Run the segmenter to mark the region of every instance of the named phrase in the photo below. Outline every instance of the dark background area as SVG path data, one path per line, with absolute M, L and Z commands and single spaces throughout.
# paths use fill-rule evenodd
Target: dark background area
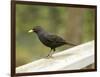
M 67 41 L 71 43 L 77 44 L 77 45 L 93 40 L 95 35 L 94 36 L 95 32 L 95 9 L 89 8 L 85 8 L 67 7 L 61 7 L 55 6 L 57 7 L 51 6 L 33 5 L 25 5 L 17 4 L 16 7 L 16 67 L 27 63 L 38 59 L 42 58 L 48 54 L 50 50 L 50 48 L 46 47 L 40 42 L 35 33 L 29 33 L 27 32 L 35 26 L 41 26 L 47 31 L 60 36 L 64 38 Z M 64 45 L 66 46 L 59 47 L 56 52 L 58 52 L 66 49 L 72 47 L 70 46 Z

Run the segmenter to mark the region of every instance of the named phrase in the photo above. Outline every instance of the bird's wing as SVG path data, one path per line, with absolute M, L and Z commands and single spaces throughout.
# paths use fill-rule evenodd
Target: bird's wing
M 61 36 L 54 35 L 50 34 L 52 35 L 48 35 L 47 39 L 48 37 L 48 41 L 53 42 L 65 43 L 65 40 L 60 37 Z
M 47 39 L 48 37 L 47 41 L 52 42 L 54 42 L 62 44 L 67 44 L 72 46 L 76 46 L 76 45 L 65 41 L 64 39 L 59 36 L 55 35 L 48 35 Z

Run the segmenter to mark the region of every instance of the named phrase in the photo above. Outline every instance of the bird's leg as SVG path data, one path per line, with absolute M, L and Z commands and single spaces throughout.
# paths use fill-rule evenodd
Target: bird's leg
M 47 56 L 48 57 L 52 56 L 51 55 L 52 49 L 52 47 L 50 51 Z
M 53 53 L 55 52 L 55 48 L 53 49 L 51 49 L 50 54 L 49 52 L 48 57 L 52 57 Z
M 52 57 L 53 53 L 57 50 L 54 48 L 51 54 Z
M 55 52 L 56 50 L 54 47 L 53 51 Z

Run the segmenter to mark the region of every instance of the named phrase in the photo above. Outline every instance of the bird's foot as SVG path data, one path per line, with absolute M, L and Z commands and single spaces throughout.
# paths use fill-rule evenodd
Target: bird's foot
M 44 58 L 49 59 L 54 57 L 52 55 L 48 55 Z

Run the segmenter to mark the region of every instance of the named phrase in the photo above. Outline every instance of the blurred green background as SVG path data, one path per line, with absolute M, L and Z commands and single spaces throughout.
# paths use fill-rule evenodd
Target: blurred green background
M 85 8 L 67 7 L 61 7 L 55 6 L 57 7 L 52 6 L 34 5 L 28 5 L 16 4 L 16 67 L 27 63 L 41 58 L 45 56 L 49 53 L 50 49 L 51 48 L 46 47 L 40 42 L 35 33 L 28 33 L 29 30 L 33 28 L 33 27 L 38 25 L 43 27 L 46 31 L 56 34 L 62 37 L 67 41 L 74 44 L 79 44 L 90 41 L 94 39 L 95 29 L 95 10 L 91 8 Z M 58 52 L 65 49 L 69 48 L 71 46 L 66 46 L 67 45 L 57 48 L 57 52 Z

